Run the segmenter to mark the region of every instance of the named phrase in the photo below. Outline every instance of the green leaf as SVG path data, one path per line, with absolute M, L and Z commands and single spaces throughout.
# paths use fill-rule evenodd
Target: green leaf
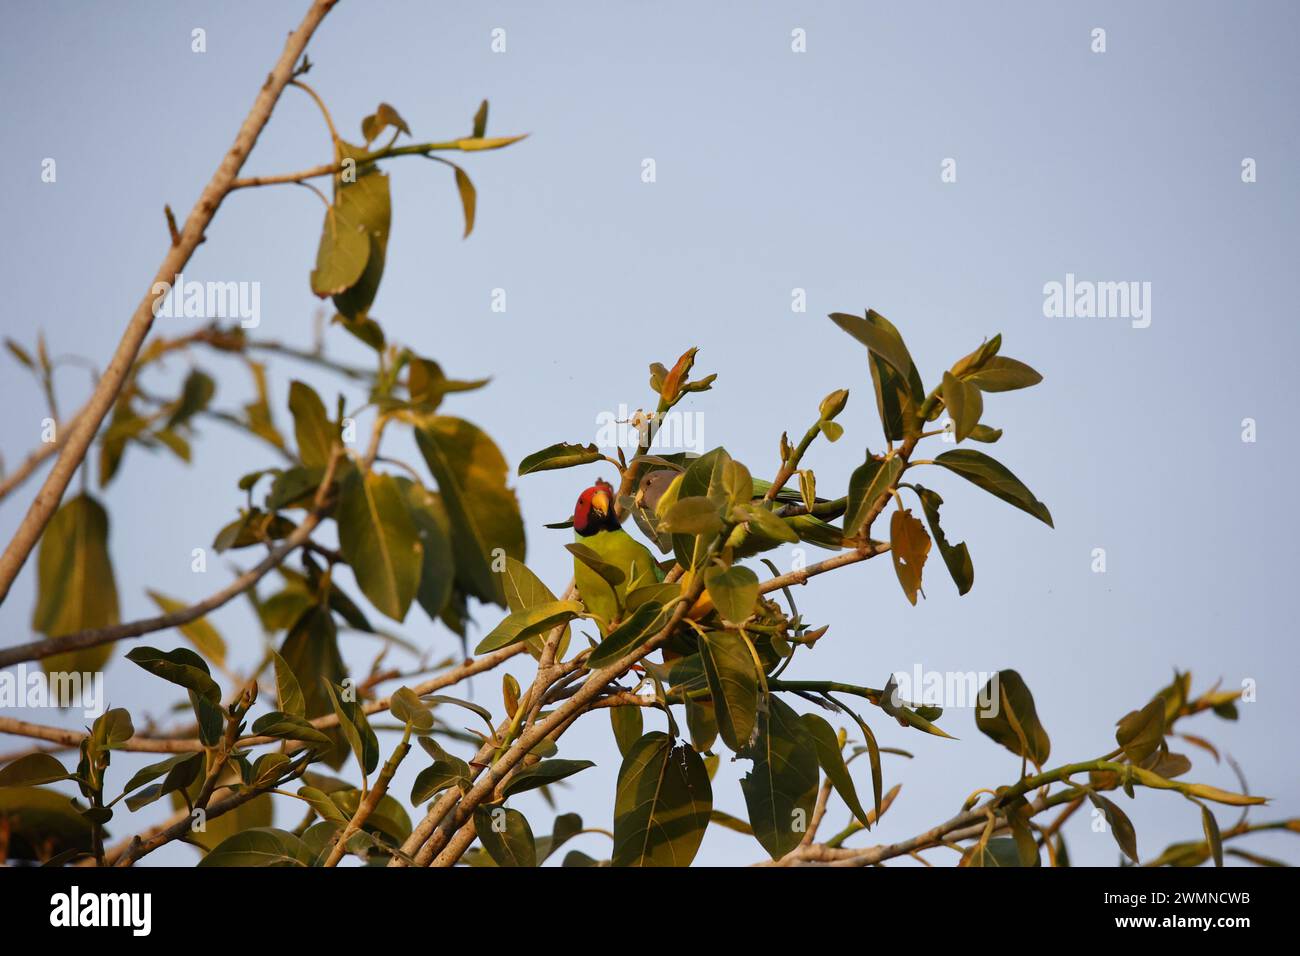
M 226 656 L 226 643 L 214 626 L 205 617 L 201 617 L 179 626 L 181 633 L 190 640 L 201 653 L 218 665 L 224 665 Z M 171 614 L 185 609 L 188 605 L 153 590 L 147 590 L 147 594 L 164 614 Z
M 271 653 L 277 689 L 277 698 L 281 712 L 301 717 L 306 715 L 306 703 L 298 679 L 283 657 L 272 649 Z
M 1141 764 L 1161 746 L 1164 740 L 1165 722 L 1165 703 L 1163 698 L 1156 697 L 1140 710 L 1127 713 L 1117 724 L 1116 739 L 1131 763 L 1136 765 Z
M 475 137 L 463 138 L 455 141 L 456 148 L 463 151 L 478 151 L 499 149 L 524 139 L 528 134 L 515 135 L 517 136 L 499 137 Z
M 587 659 L 586 665 L 589 670 L 598 670 L 616 661 L 648 639 L 668 622 L 664 607 L 655 600 L 642 604 L 604 638 Z
M 613 866 L 689 866 L 697 851 L 709 822 L 712 806 L 712 790 L 704 763 L 694 749 L 684 744 L 674 746 L 672 739 L 662 732 L 651 732 L 642 737 L 629 751 L 619 771 L 615 804 Z
M 129 793 L 162 775 L 162 782 L 145 788 L 127 798 L 126 803 L 130 812 L 136 812 L 140 809 L 171 793 L 184 790 L 194 784 L 204 768 L 204 758 L 202 753 L 190 753 L 177 756 L 145 768 L 129 781 L 123 792 Z
M 310 386 L 300 381 L 295 380 L 290 383 L 289 396 L 289 407 L 294 421 L 295 435 L 300 459 L 307 468 L 324 467 L 329 463 L 333 446 L 339 442 L 338 428 L 329 421 L 325 407 L 318 395 Z
M 964 542 L 953 545 L 947 540 L 940 523 L 940 509 L 944 501 L 935 491 L 919 486 L 913 486 L 919 497 L 934 540 L 960 595 L 966 594 L 973 586 L 973 567 L 967 546 Z
M 869 827 L 871 822 L 857 795 L 855 786 L 844 759 L 838 737 L 829 723 L 819 715 L 810 713 L 799 718 L 813 740 L 819 764 L 834 788 L 857 819 L 865 826 Z
M 752 614 L 759 595 L 759 581 L 757 575 L 749 568 L 736 565 L 728 568 L 711 567 L 704 572 L 706 589 L 713 603 L 725 621 L 738 625 L 744 623 Z
M 357 284 L 365 271 L 371 254 L 370 236 L 364 222 L 363 209 L 365 204 L 349 189 L 340 191 L 340 198 L 327 209 L 318 248 L 315 268 L 311 274 L 311 286 L 313 293 L 322 298 L 340 294 Z
M 535 574 L 522 562 L 507 556 L 503 580 L 506 601 L 510 612 L 520 612 L 545 603 L 556 602 L 557 598 Z M 557 648 L 556 659 L 561 660 L 570 640 L 570 630 L 567 625 Z M 539 657 L 542 650 L 542 639 L 540 635 L 530 640 L 530 652 Z
M 1054 527 L 1052 518 L 1046 505 L 1036 499 L 1030 490 L 1004 466 L 991 457 L 972 449 L 958 449 L 938 455 L 934 462 L 954 472 L 994 495 L 1044 522 L 1050 527 Z
M 816 505 L 816 484 L 814 472 L 809 469 L 801 469 L 798 473 L 801 497 L 805 507 L 811 511 Z
M 741 756 L 753 761 L 753 768 L 740 782 L 756 838 L 775 861 L 799 845 L 812 816 L 819 782 L 818 759 L 814 741 L 796 712 L 775 696 L 769 696 L 767 712 L 759 712 L 756 741 Z
M 204 746 L 213 747 L 219 744 L 226 725 L 226 712 L 219 702 L 190 690 L 188 697 L 198 725 L 198 735 Z
M 1037 715 L 1033 697 L 1020 675 L 1014 670 L 1003 670 L 994 675 L 980 692 L 976 714 L 976 725 L 980 731 L 1018 756 L 1025 757 L 1038 766 L 1045 764 L 1050 754 L 1050 740 Z
M 806 515 L 785 519 L 779 518 L 765 506 L 757 502 L 751 505 L 738 505 L 733 510 L 734 516 L 745 521 L 749 532 L 749 541 L 762 550 L 784 543 L 796 543 L 804 532 L 809 533 L 809 540 L 822 539 L 813 542 L 838 549 L 843 537 L 839 530 L 823 523 L 815 517 Z M 826 535 L 834 539 L 836 543 L 828 546 Z M 744 557 L 743 550 L 736 553 Z
M 411 792 L 411 803 L 418 805 L 424 803 L 443 790 L 453 786 L 459 786 L 463 789 L 467 789 L 471 781 L 471 772 L 467 763 L 459 758 L 447 752 L 430 737 L 421 737 L 420 743 L 435 759 L 434 763 L 420 772 L 417 776 Z
M 440 365 L 435 361 L 423 358 L 412 356 L 409 362 L 409 369 L 407 382 L 411 403 L 421 405 L 423 410 L 432 411 L 438 407 L 446 395 L 479 389 L 488 384 L 491 379 L 460 380 L 447 378 Z
M 436 482 L 450 522 L 457 583 L 463 591 L 482 600 L 505 606 L 501 576 L 492 570 L 491 560 L 497 553 L 524 561 L 524 531 L 516 494 L 506 486 L 507 465 L 503 456 L 487 435 L 468 422 L 443 415 L 426 418 L 415 430 L 417 444 Z
M 718 729 L 715 706 L 711 699 L 687 696 L 684 702 L 689 739 L 692 746 L 699 754 L 712 750 L 718 736 Z
M 392 127 L 410 136 L 411 132 L 406 122 L 400 115 L 395 108 L 387 103 L 380 103 L 375 112 L 363 118 L 361 125 L 361 129 L 364 140 L 368 144 L 380 135 L 385 129 Z
M 39 752 L 25 755 L 8 764 L 0 770 L 0 788 L 7 787 L 32 786 L 69 779 L 70 775 L 59 760 L 47 753 Z
M 521 476 L 536 472 L 580 466 L 602 460 L 603 456 L 595 444 L 582 445 L 560 442 L 526 456 L 519 464 L 517 473 Z
M 923 384 L 898 331 L 888 320 L 873 310 L 869 310 L 864 318 L 835 312 L 831 317 L 840 327 L 866 345 L 871 353 L 868 360 L 879 413 L 886 438 L 892 442 L 919 435 L 921 430 L 919 411 L 925 397 Z
M 112 708 L 93 721 L 88 741 L 91 752 L 119 749 L 134 735 L 133 723 L 129 712 L 123 708 Z
M 951 373 L 960 377 L 979 369 L 986 362 L 1000 350 L 1002 339 L 1000 332 L 990 339 L 983 341 L 980 346 L 954 364 L 951 369 Z
M 9 860 L 44 861 L 54 854 L 78 850 L 90 851 L 92 843 L 92 827 L 65 794 L 39 787 L 11 786 L 0 788 L 0 819 L 6 820 Z
M 423 733 L 431 730 L 434 723 L 432 711 L 410 687 L 402 686 L 390 696 L 390 713 L 400 722 L 410 726 L 415 733 Z
M 318 605 L 309 609 L 296 621 L 281 645 L 280 653 L 301 687 L 306 707 L 305 717 L 314 718 L 333 712 L 333 705 L 325 687 L 326 682 L 335 683 L 343 680 L 345 672 L 337 641 L 337 629 L 329 609 Z M 331 756 L 332 765 L 338 766 L 347 757 L 342 731 L 335 729 L 327 735 L 337 744 L 337 752 Z
M 337 515 L 340 547 L 355 575 L 360 588 L 377 610 L 396 621 L 404 619 L 420 583 L 423 547 L 407 504 L 394 476 L 376 473 L 363 474 L 353 469 L 343 483 Z
M 202 754 L 198 752 L 191 752 L 172 756 L 162 761 L 144 767 L 133 775 L 123 788 L 123 793 L 129 793 L 160 777 L 167 775 L 176 767 L 188 761 L 198 758 L 198 765 L 202 766 Z M 187 787 L 193 782 L 192 778 L 182 783 L 181 787 Z
M 29 352 L 11 338 L 6 337 L 4 340 L 5 347 L 21 364 L 30 370 L 36 370 L 36 364 Z
M 595 765 L 592 761 L 584 760 L 550 759 L 541 761 L 521 771 L 511 778 L 503 790 L 503 797 L 507 797 L 541 787 L 548 786 Z
M 983 402 L 979 389 L 945 371 L 942 382 L 942 397 L 953 424 L 956 442 L 961 442 L 967 439 L 978 424 L 983 410 Z
M 387 793 L 380 800 L 362 828 L 368 832 L 385 836 L 393 843 L 399 845 L 410 835 L 412 828 L 409 816 L 399 800 Z M 364 796 L 360 789 L 345 784 L 327 791 L 346 817 L 351 818 L 355 815 Z M 382 861 L 387 863 L 387 854 Z M 308 782 L 313 782 L 309 775 Z
M 723 528 L 723 522 L 718 503 L 713 499 L 702 496 L 680 497 L 669 507 L 661 518 L 660 528 L 664 533 L 695 536 L 715 534 Z
M 377 293 L 384 267 L 391 219 L 391 203 L 388 177 L 372 163 L 361 162 L 365 150 L 341 141 L 338 145 L 343 159 L 358 160 L 355 182 L 336 180 L 336 195 L 333 207 L 341 231 L 350 230 L 361 235 L 367 244 L 364 266 L 357 277 L 344 288 L 323 291 L 313 275 L 313 291 L 322 296 L 333 295 L 333 303 L 349 328 L 358 323 L 375 325 L 365 317 Z M 322 249 L 329 229 L 329 216 L 322 237 Z M 349 259 L 346 264 L 350 272 L 354 266 L 355 260 Z M 355 256 L 356 246 L 350 242 L 348 251 Z M 380 337 L 379 347 L 382 347 L 382 331 Z
M 467 173 L 458 165 L 448 162 L 453 169 L 459 196 L 461 200 L 465 226 L 462 238 L 466 238 L 471 234 L 475 222 L 477 199 L 476 189 Z
M 989 426 L 979 424 L 972 429 L 969 436 L 972 440 L 987 443 L 995 443 L 1002 437 L 1003 429 L 995 429 Z
M 920 411 L 921 403 L 913 397 L 912 385 L 879 357 L 872 355 L 868 360 L 878 412 L 885 438 L 890 441 L 897 442 L 919 437 L 922 430 Z
M 535 843 L 531 829 L 522 813 L 513 809 L 497 806 L 489 807 L 481 805 L 474 810 L 475 829 L 481 844 L 495 863 L 502 867 L 537 867 L 537 857 Z
M 305 800 L 313 809 L 322 820 L 337 824 L 346 824 L 349 818 L 345 815 L 336 802 L 325 792 L 315 787 L 309 786 L 303 786 L 297 791 L 297 795 Z
M 467 700 L 447 695 L 433 694 L 427 694 L 421 698 L 426 702 L 432 704 L 449 704 L 463 708 L 479 716 L 485 723 L 491 732 L 493 729 L 493 718 L 491 712 L 485 707 Z
M 873 506 L 897 480 L 903 469 L 901 458 L 892 457 L 882 461 L 868 456 L 867 460 L 852 473 L 849 483 L 843 527 L 844 539 L 854 538 L 864 531 L 866 519 Z
M 537 841 L 537 854 L 539 863 L 543 862 L 565 843 L 582 832 L 583 828 L 582 818 L 577 813 L 567 813 L 557 816 L 550 835 Z
M 617 588 L 625 583 L 627 579 L 626 573 L 617 566 L 605 560 L 592 548 L 580 542 L 565 545 L 566 549 L 585 567 L 594 572 L 612 588 Z
M 881 761 L 881 749 L 871 728 L 855 711 L 845 707 L 844 709 L 855 722 L 863 735 L 871 773 L 875 819 L 878 821 L 883 812 L 883 777 Z M 911 754 L 905 751 L 889 748 L 889 752 L 899 754 L 911 758 Z M 855 754 L 862 752 L 862 748 L 857 748 Z
M 863 344 L 875 355 L 887 362 L 892 369 L 906 379 L 914 369 L 913 361 L 901 337 L 891 323 L 879 321 L 884 317 L 869 309 L 866 318 L 844 313 L 833 313 L 829 316 L 835 324 Z
M 328 747 L 333 743 L 330 737 L 317 728 L 304 717 L 279 711 L 271 711 L 255 720 L 251 728 L 252 734 L 287 740 L 294 740 L 318 744 Z
M 1016 840 L 1007 838 L 991 839 L 986 845 L 975 845 L 968 850 L 963 858 L 963 865 L 973 867 L 1019 868 L 1023 865 Z
M 49 637 L 119 624 L 119 605 L 112 564 L 108 552 L 109 521 L 107 513 L 95 499 L 83 494 L 65 502 L 50 520 L 41 538 L 37 561 L 37 596 L 32 618 L 32 629 Z M 112 654 L 113 644 L 104 644 L 82 650 L 65 652 L 44 658 L 42 664 L 46 672 L 90 672 L 100 670 Z
M 729 631 L 711 631 L 699 635 L 700 654 L 710 694 L 714 704 L 719 733 L 728 747 L 737 752 L 748 747 L 755 732 L 759 699 L 759 675 L 750 649 L 743 636 Z
M 201 867 L 306 867 L 312 863 L 312 855 L 300 838 L 289 832 L 268 827 L 258 827 L 244 830 L 227 838 L 210 851 L 197 865 Z
M 256 400 L 244 406 L 247 427 L 255 434 L 279 449 L 285 449 L 285 442 L 274 423 L 268 397 L 268 392 L 264 365 L 246 358 L 246 363 L 253 378 L 257 394 Z
M 379 756 L 379 747 L 377 738 L 368 721 L 363 708 L 354 700 L 347 700 L 343 687 L 326 683 L 326 689 L 329 695 L 335 712 L 339 719 L 339 724 L 364 774 L 369 775 L 377 767 Z
M 410 797 L 412 804 L 419 805 L 429 800 L 443 790 L 469 780 L 468 776 L 460 774 L 451 764 L 439 761 L 420 771 L 414 781 Z
M 197 413 L 207 408 L 215 392 L 215 384 L 212 378 L 200 370 L 192 369 L 187 376 L 183 384 L 180 396 L 174 406 L 166 423 L 166 428 L 171 429 L 185 423 Z
M 440 499 L 418 483 L 398 478 L 399 484 L 403 489 L 413 522 L 422 545 L 422 559 L 419 584 L 416 594 L 416 599 L 429 617 L 437 620 L 450 600 L 453 590 L 455 571 L 449 519 Z
M 1221 833 L 1216 820 L 1209 808 L 1202 805 L 1201 809 L 1203 829 L 1214 860 L 1215 866 L 1219 868 L 1223 867 L 1223 849 Z
M 517 643 L 546 632 L 557 626 L 565 624 L 584 613 L 582 605 L 574 601 L 552 601 L 510 614 L 497 625 L 475 648 L 475 654 L 484 654 Z
M 978 370 L 962 376 L 965 383 L 976 387 L 985 392 L 1000 392 L 1030 387 L 1042 381 L 1042 375 L 1027 365 L 1014 359 L 1001 356 L 992 356 L 983 363 Z
M 263 794 L 216 818 L 208 820 L 206 832 L 191 830 L 187 840 L 210 851 L 232 836 L 259 827 L 269 827 L 273 818 L 273 797 L 269 794 Z M 181 791 L 174 791 L 169 798 L 174 810 L 187 809 Z M 198 780 L 190 789 L 191 800 L 195 796 L 202 781 Z
M 1135 864 L 1140 862 L 1137 850 L 1135 832 L 1131 822 L 1124 812 L 1114 803 L 1102 795 L 1089 790 L 1088 795 L 1091 802 L 1102 811 L 1116 842 L 1125 855 Z
M 642 708 L 635 705 L 608 707 L 613 732 L 620 755 L 626 757 L 633 745 L 639 740 L 643 733 L 643 717 L 641 712 Z
M 1205 784 L 1194 783 L 1186 785 L 1186 794 L 1193 797 L 1198 797 L 1231 806 L 1248 806 L 1259 805 L 1267 802 L 1267 797 L 1238 794 Z M 1153 786 L 1152 778 L 1156 776 L 1140 768 L 1134 768 L 1134 774 L 1147 786 Z M 1166 787 L 1175 786 L 1165 781 Z
M 220 688 L 212 678 L 206 662 L 196 653 L 186 648 L 177 648 L 167 653 L 151 647 L 143 646 L 134 649 L 127 654 L 127 658 L 153 675 L 193 691 L 210 701 L 217 702 L 221 698 Z
M 691 462 L 679 478 L 674 480 L 660 497 L 656 511 L 662 522 L 678 501 L 700 497 L 712 499 L 717 504 L 714 510 L 720 510 L 721 505 L 728 497 L 726 478 L 731 457 L 723 448 L 718 446 Z M 711 536 L 680 533 L 670 536 L 677 561 L 684 569 L 693 570 L 702 566 L 707 557 Z M 701 516 L 697 513 L 694 519 L 699 520 Z M 689 513 L 682 516 L 690 519 Z

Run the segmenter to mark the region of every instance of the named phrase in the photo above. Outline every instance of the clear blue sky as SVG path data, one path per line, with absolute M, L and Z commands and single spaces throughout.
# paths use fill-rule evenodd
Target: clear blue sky
M 1198 683 L 1258 681 L 1258 698 L 1233 726 L 1205 716 L 1187 724 L 1241 761 L 1253 789 L 1276 799 L 1260 818 L 1300 811 L 1293 724 L 1296 718 L 1294 441 L 1295 271 L 1298 235 L 1297 7 L 1283 3 L 897 4 L 365 3 L 343 0 L 311 43 L 312 81 L 348 137 L 381 99 L 396 105 L 421 140 L 464 135 L 481 97 L 491 98 L 490 133 L 532 132 L 521 146 L 466 158 L 479 192 L 478 228 L 465 242 L 450 171 L 415 158 L 390 163 L 395 212 L 385 283 L 373 310 L 390 333 L 461 377 L 494 376 L 492 386 L 444 406 L 486 427 L 512 462 L 554 440 L 592 441 L 599 412 L 648 404 L 645 366 L 699 345 L 699 369 L 720 375 L 714 391 L 694 399 L 709 447 L 720 442 L 761 476 L 773 472 L 779 432 L 803 430 L 826 392 L 850 387 L 846 438 L 810 454 L 823 489 L 841 488 L 867 445 L 882 445 L 862 351 L 823 317 L 874 306 L 900 326 L 927 382 L 993 332 L 1046 377 L 1035 390 L 988 397 L 985 420 L 1007 431 L 993 451 L 1052 508 L 1054 531 L 948 475 L 928 479 L 944 495 L 947 536 L 970 543 L 977 584 L 959 599 L 934 555 L 923 603 L 909 608 L 885 562 L 845 569 L 798 593 L 801 611 L 832 631 L 795 673 L 880 684 L 891 670 L 1020 670 L 1034 692 L 1057 758 L 1091 758 L 1113 747 L 1113 722 L 1186 667 Z M 139 3 L 115 8 L 54 1 L 11 7 L 0 44 L 3 243 L 4 334 L 30 344 L 43 327 L 53 353 L 105 361 L 165 250 L 164 202 L 187 211 L 223 153 L 305 3 Z M 225 561 L 196 577 L 189 559 L 239 507 L 238 476 L 273 459 L 219 424 L 207 424 L 191 465 L 133 450 L 106 495 L 124 620 L 148 614 L 147 586 L 196 600 L 225 581 Z M 308 286 L 322 211 L 309 191 L 280 186 L 231 196 L 186 272 L 191 278 L 261 282 L 262 335 L 307 345 L 316 302 Z M 877 838 L 899 840 L 954 813 L 971 790 L 1013 780 L 1019 762 L 975 730 L 969 711 L 944 719 L 957 742 L 924 737 L 876 720 L 882 744 L 912 749 L 915 761 L 886 758 L 887 782 L 904 785 Z M 557 589 L 569 574 L 565 532 L 548 532 L 597 469 L 519 479 L 532 567 Z M 1070 272 L 1082 279 L 1152 283 L 1152 323 L 1043 317 L 1043 285 Z M 329 142 L 314 105 L 290 89 L 245 170 L 281 173 L 326 161 Z M 609 826 L 617 759 L 603 714 L 565 736 L 564 753 L 598 758 L 562 800 L 596 826 Z M 37 389 L 10 364 L 0 378 L 0 445 L 11 468 L 37 441 L 43 409 Z M 1200 830 L 1196 809 L 1173 796 L 1142 794 L 1128 808 L 1145 857 Z M 165 719 L 158 684 L 119 659 L 107 672 L 112 702 Z M 35 576 L 30 562 L 0 614 L 4 643 L 28 641 Z M 260 641 L 248 605 L 237 601 L 213 618 L 247 665 Z M 1076 862 L 1114 864 L 1118 850 L 1081 815 L 1066 832 Z M 698 860 L 742 864 L 762 857 L 752 840 L 712 827 Z M 335 389 L 329 377 L 283 362 L 270 373 L 282 426 L 290 377 Z M 220 373 L 220 406 L 249 400 L 247 375 L 196 353 L 194 360 Z M 457 641 L 414 611 L 403 633 L 448 654 Z M 740 814 L 739 764 L 724 764 L 715 785 L 718 807 Z M 1232 771 L 1193 749 L 1194 778 L 1235 789 Z M 57 379 L 65 409 L 85 396 L 86 372 L 70 366 Z M 0 505 L 0 538 L 14 529 L 36 485 Z M 1248 846 L 1296 860 L 1296 846 L 1281 835 Z M 364 670 L 375 645 L 351 640 L 348 659 Z M 535 831 L 548 832 L 551 812 L 525 798 Z M 335 332 L 338 354 L 361 362 L 365 353 Z M 42 158 L 57 159 L 58 183 L 40 182 Z M 808 313 L 790 312 L 793 287 L 807 289 Z M 476 683 L 476 695 L 497 701 L 497 676 Z M 207 29 L 207 53 L 190 52 L 192 28 Z M 508 312 L 490 311 L 491 289 L 507 290 Z M 1258 420 L 1258 442 L 1240 441 L 1244 417 Z M 489 50 L 492 28 L 506 29 L 507 53 Z M 1090 52 L 1092 28 L 1107 30 L 1107 52 Z M 1258 182 L 1241 182 L 1242 158 L 1257 160 Z M 941 161 L 957 160 L 957 183 L 940 182 Z M 642 159 L 656 160 L 657 183 L 640 182 Z M 807 53 L 790 51 L 792 29 L 807 31 Z M 193 851 L 172 847 L 157 862 L 187 862 Z M 1090 570 L 1096 547 L 1107 550 L 1107 573 Z M 604 856 L 600 837 L 574 845 Z

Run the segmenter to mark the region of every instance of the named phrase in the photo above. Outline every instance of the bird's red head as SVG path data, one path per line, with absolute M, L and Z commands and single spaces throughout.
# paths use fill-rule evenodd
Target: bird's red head
M 615 511 L 615 495 L 613 487 L 606 481 L 598 479 L 596 484 L 582 492 L 578 499 L 573 516 L 573 525 L 578 534 L 585 537 L 607 530 L 616 530 L 621 526 Z

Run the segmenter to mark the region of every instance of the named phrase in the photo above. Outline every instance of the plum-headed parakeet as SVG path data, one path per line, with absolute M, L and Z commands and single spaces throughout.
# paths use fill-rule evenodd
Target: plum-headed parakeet
M 582 492 L 575 507 L 572 523 L 578 538 L 570 550 L 575 550 L 575 585 L 586 609 L 600 620 L 605 631 L 619 620 L 628 593 L 636 588 L 657 583 L 662 577 L 658 565 L 649 549 L 622 530 L 615 508 L 615 491 L 607 481 L 597 480 L 596 484 Z M 622 575 L 621 581 L 614 583 L 592 563 L 608 565 Z M 583 555 L 599 559 L 583 561 Z M 579 549 L 589 549 L 590 555 Z

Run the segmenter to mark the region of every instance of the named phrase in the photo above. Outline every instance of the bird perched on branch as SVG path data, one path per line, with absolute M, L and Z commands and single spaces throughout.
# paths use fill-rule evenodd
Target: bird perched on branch
M 622 529 L 615 507 L 615 490 L 608 482 L 598 479 L 596 483 L 582 492 L 575 507 L 572 523 L 578 537 L 574 544 L 568 546 L 575 558 L 575 584 L 584 605 L 608 627 L 621 618 L 627 594 L 638 587 L 654 583 L 662 577 L 652 552 Z

